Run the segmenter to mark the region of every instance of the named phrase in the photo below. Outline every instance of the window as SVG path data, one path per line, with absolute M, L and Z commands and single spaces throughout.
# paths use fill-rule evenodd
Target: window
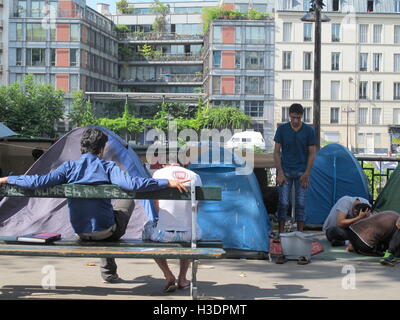
M 15 14 L 16 17 L 26 17 L 27 15 L 27 4 L 26 0 L 19 0 L 17 6 L 17 10 Z
M 35 1 L 37 0 L 32 0 L 31 4 L 32 8 L 31 17 L 36 17 L 36 18 L 40 17 L 44 17 L 45 11 L 46 13 L 45 6 L 45 1 L 43 0 Z
M 400 72 L 400 54 L 394 54 L 394 67 L 393 65 L 394 72 Z
M 291 68 L 291 58 L 292 52 L 290 51 L 284 51 L 283 54 L 283 62 L 282 69 L 285 70 L 290 70 Z
M 264 77 L 250 76 L 246 77 L 245 78 L 245 92 L 248 94 L 264 94 Z
M 373 82 L 373 100 L 380 100 L 381 98 L 381 82 Z
M 374 53 L 373 56 L 373 71 L 377 72 L 381 71 L 381 67 L 382 55 L 381 53 Z
M 79 50 L 77 49 L 70 49 L 70 65 L 71 67 L 75 67 L 79 66 Z
M 340 42 L 340 24 L 334 23 L 332 25 L 332 33 L 331 38 L 332 42 Z
M 265 44 L 265 28 L 263 27 L 246 27 L 246 43 L 251 44 Z
M 281 122 L 288 122 L 289 120 L 289 107 L 282 107 L 281 120 Z
M 71 24 L 70 27 L 70 41 L 80 41 L 80 25 L 78 24 Z
M 291 41 L 291 37 L 292 23 L 285 23 L 287 22 L 283 23 L 283 41 L 285 42 L 289 42 Z
M 31 66 L 45 66 L 45 49 L 37 48 L 27 48 L 26 51 L 26 65 Z
M 235 63 L 236 69 L 240 69 L 241 67 L 241 60 L 242 52 L 240 51 L 236 51 L 235 54 Z
M 282 80 L 282 99 L 291 99 L 291 80 Z
M 339 11 L 340 1 L 338 0 L 333 0 L 332 3 L 332 10 L 335 11 Z
M 359 42 L 362 43 L 367 43 L 368 41 L 368 27 L 370 27 L 366 24 L 360 24 L 359 27 Z
M 303 80 L 303 98 L 304 100 L 308 100 L 311 99 L 311 93 L 312 81 L 310 80 Z
M 73 92 L 79 90 L 79 75 L 75 74 L 69 74 L 69 92 Z
M 359 84 L 359 99 L 367 99 L 367 92 L 368 82 L 366 81 L 361 81 Z
M 383 109 L 379 108 L 372 108 L 372 124 L 380 124 L 381 122 L 381 110 Z
M 33 79 L 35 83 L 41 85 L 41 84 L 45 84 L 46 82 L 46 74 L 33 74 Z
M 327 142 L 334 143 L 338 143 L 339 141 L 340 136 L 339 132 L 325 132 L 324 135 L 324 140 Z
M 303 121 L 307 123 L 311 123 L 312 122 L 311 119 L 312 118 L 311 115 L 311 107 L 304 107 L 304 110 Z
M 235 92 L 236 94 L 240 94 L 241 92 L 241 78 L 240 76 L 236 76 L 235 79 Z
M 393 99 L 396 100 L 400 100 L 400 82 L 395 82 L 394 85 L 394 95 Z
M 257 70 L 264 69 L 264 53 L 262 52 L 251 52 L 247 51 L 245 54 L 245 68 L 248 69 L 252 69 Z
M 52 66 L 56 66 L 56 49 L 52 48 L 50 50 L 50 65 Z
M 16 48 L 16 66 L 22 66 L 22 48 Z
M 359 108 L 358 117 L 358 124 L 367 124 L 367 118 L 368 112 L 368 108 Z
M 400 125 L 400 108 L 394 108 L 393 111 L 393 124 L 396 125 Z
M 23 35 L 23 24 L 19 23 L 17 23 L 16 26 L 16 39 L 17 41 L 21 41 L 24 40 Z
M 400 43 L 400 25 L 395 25 L 394 28 L 394 43 L 397 44 L 395 43 Z
M 264 101 L 245 101 L 245 107 L 244 111 L 246 115 L 253 117 L 263 117 L 264 115 Z
M 374 25 L 373 28 L 373 43 L 381 43 L 382 25 Z
M 400 13 L 400 0 L 394 0 L 394 12 Z
M 213 76 L 212 79 L 212 93 L 215 94 L 220 94 L 221 88 L 221 77 L 219 76 Z
M 309 11 L 310 7 L 311 9 L 311 4 L 310 0 L 303 0 L 303 11 Z
M 336 71 L 339 70 L 340 58 L 340 53 L 338 52 L 332 52 L 331 55 L 331 69 L 332 71 Z
M 220 68 L 221 66 L 221 51 L 213 51 L 213 67 L 216 68 Z
M 308 42 L 312 41 L 312 23 L 304 23 L 303 28 L 303 40 L 304 42 Z
M 242 42 L 242 27 L 236 26 L 235 29 L 235 43 L 237 44 L 241 44 Z
M 367 12 L 373 12 L 374 10 L 374 0 L 368 0 L 367 3 Z
M 27 23 L 26 26 L 26 37 L 27 41 L 46 41 L 46 29 L 43 28 L 41 23 Z
M 216 43 L 221 43 L 222 41 L 222 27 L 220 26 L 214 26 L 213 29 L 213 42 Z
M 341 110 L 337 107 L 332 107 L 334 108 L 330 108 L 330 123 L 333 124 L 338 124 L 339 122 L 339 110 Z
M 292 7 L 292 0 L 283 0 L 283 8 L 284 10 L 289 9 L 293 8 Z
M 340 81 L 331 81 L 331 100 L 338 100 L 339 98 L 340 85 Z
M 311 70 L 312 52 L 304 52 L 303 55 L 303 69 L 306 70 Z
M 368 53 L 360 53 L 359 70 L 360 71 L 367 71 L 368 65 Z

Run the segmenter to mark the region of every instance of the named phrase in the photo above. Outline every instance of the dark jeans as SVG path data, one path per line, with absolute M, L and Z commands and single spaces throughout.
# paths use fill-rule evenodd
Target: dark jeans
M 356 233 L 355 233 L 350 229 L 346 229 L 346 232 L 348 236 L 348 238 L 351 243 L 352 244 L 355 251 L 360 254 L 372 255 L 376 255 L 377 251 L 377 248 L 368 246 L 360 239 Z
M 97 240 L 91 240 L 94 241 L 101 241 L 105 242 L 112 241 L 118 241 L 125 233 L 133 210 L 135 206 L 134 200 L 117 200 L 113 206 L 115 218 L 116 227 L 111 236 L 105 239 Z M 100 264 L 100 268 L 102 279 L 107 280 L 111 276 L 117 273 L 117 266 L 114 258 L 101 258 Z
M 348 235 L 348 234 L 346 231 L 346 229 L 336 226 L 335 227 L 331 227 L 327 229 L 325 231 L 328 241 L 332 243 L 332 242 L 343 241 L 343 246 L 345 240 L 349 240 Z

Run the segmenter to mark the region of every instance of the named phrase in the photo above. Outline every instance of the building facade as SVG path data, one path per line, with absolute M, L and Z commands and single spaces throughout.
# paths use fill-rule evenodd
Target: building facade
M 398 74 L 400 70 L 400 1 L 363 1 L 359 0 L 349 1 L 326 0 L 323 12 L 332 20 L 322 23 L 321 67 L 321 144 L 332 143 L 341 143 L 355 153 L 362 154 L 385 154 L 395 151 L 392 147 L 392 138 L 400 119 L 399 99 L 400 89 Z M 282 122 L 288 120 L 288 107 L 294 102 L 301 102 L 306 108 L 305 121 L 312 123 L 313 85 L 314 24 L 299 20 L 309 9 L 309 0 L 295 2 L 291 1 L 277 1 L 276 14 L 276 61 L 275 68 L 276 80 L 275 101 L 277 120 Z
M 23 0 L 12 0 L 7 14 L 9 18 L 8 29 L 8 62 L 7 82 L 11 84 L 16 81 L 22 81 L 26 74 L 33 74 L 35 81 L 39 83 L 50 83 L 57 89 L 63 90 L 66 95 L 66 114 L 70 109 L 70 105 L 73 92 L 80 89 L 86 91 L 112 91 L 117 89 L 118 83 L 118 70 L 117 41 L 113 23 L 108 19 L 86 5 L 84 0 L 65 1 Z M 64 132 L 69 130 L 67 117 L 58 124 L 58 132 Z

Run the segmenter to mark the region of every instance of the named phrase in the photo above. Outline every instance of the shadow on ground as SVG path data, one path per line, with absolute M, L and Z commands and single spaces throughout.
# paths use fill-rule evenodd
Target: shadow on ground
M 68 299 L 68 295 L 72 299 L 76 296 L 80 296 L 80 299 L 98 299 L 114 298 L 118 295 L 122 299 L 135 296 L 148 297 L 153 297 L 157 296 L 161 299 L 189 299 L 189 289 L 179 290 L 170 294 L 164 294 L 161 289 L 164 284 L 164 279 L 156 279 L 150 276 L 142 276 L 130 281 L 124 281 L 120 283 L 124 284 L 136 283 L 140 285 L 129 288 L 121 288 L 113 287 L 119 284 L 104 284 L 104 287 L 96 286 L 60 286 L 55 289 L 45 289 L 41 286 L 4 285 L 0 290 L 0 300 L 29 299 Z M 251 285 L 245 284 L 229 284 L 219 285 L 215 282 L 207 281 L 198 281 L 199 299 L 210 300 L 224 299 L 231 300 L 245 299 L 249 300 L 260 299 L 326 299 L 326 297 L 310 297 L 305 295 L 309 290 L 302 285 L 274 285 L 274 287 L 266 289 Z

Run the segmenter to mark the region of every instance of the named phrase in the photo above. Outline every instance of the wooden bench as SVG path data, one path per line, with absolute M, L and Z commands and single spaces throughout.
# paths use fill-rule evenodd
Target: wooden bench
M 18 242 L 16 237 L 0 237 L 0 255 L 39 256 L 66 257 L 94 258 L 154 258 L 177 259 L 192 259 L 192 269 L 190 295 L 193 299 L 197 299 L 197 271 L 199 259 L 219 259 L 224 257 L 225 253 L 220 240 L 210 240 L 196 241 L 196 233 L 195 222 L 197 218 L 197 211 L 196 200 L 221 201 L 221 189 L 217 187 L 196 187 L 192 185 L 187 193 L 181 193 L 176 189 L 169 188 L 151 192 L 128 192 L 114 185 L 99 185 L 95 186 L 83 185 L 61 185 L 45 189 L 27 189 L 9 185 L 0 185 L 0 197 L 24 197 L 47 198 L 123 199 L 182 200 L 190 200 L 192 204 L 192 239 L 190 243 L 164 243 L 131 239 L 124 239 L 116 242 L 88 241 L 63 239 L 50 244 L 30 244 Z M 49 230 L 39 230 L 44 232 Z

